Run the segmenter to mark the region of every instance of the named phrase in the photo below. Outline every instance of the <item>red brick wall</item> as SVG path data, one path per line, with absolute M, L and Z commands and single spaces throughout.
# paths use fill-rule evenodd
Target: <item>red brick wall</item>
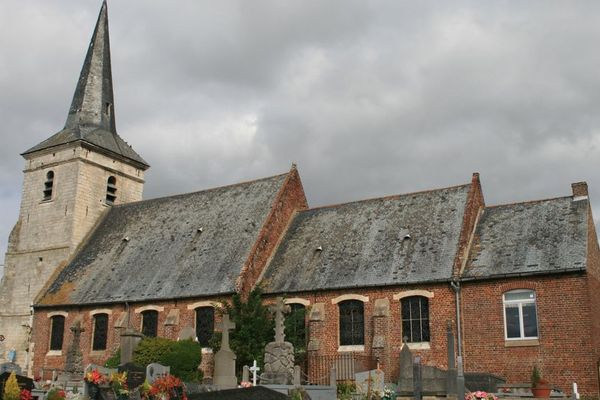
M 65 366 L 66 355 L 73 336 L 69 329 L 77 319 L 81 319 L 81 325 L 85 330 L 81 335 L 80 347 L 83 355 L 83 367 L 90 363 L 103 365 L 119 346 L 121 329 L 113 327 L 125 308 L 123 304 L 108 306 L 67 308 L 46 308 L 36 309 L 34 314 L 33 331 L 34 352 L 33 363 L 33 369 L 34 375 L 38 375 L 42 369 L 47 370 L 44 379 L 49 379 L 51 375 L 51 369 L 63 370 Z M 141 330 L 141 313 L 136 313 L 134 309 L 147 305 L 163 306 L 165 310 L 158 312 L 158 336 L 176 340 L 180 331 L 185 327 L 195 327 L 195 310 L 186 308 L 191 304 L 201 301 L 213 301 L 217 303 L 226 298 L 205 298 L 201 299 L 189 299 L 185 300 L 130 304 L 131 326 L 137 330 Z M 93 316 L 90 316 L 90 311 L 107 308 L 113 312 L 109 316 L 109 327 L 106 351 L 95 352 L 91 351 L 93 328 Z M 65 330 L 63 343 L 62 354 L 57 356 L 47 355 L 49 347 L 50 323 L 49 313 L 54 311 L 62 311 L 68 313 L 65 323 Z M 179 309 L 179 324 L 175 326 L 164 326 L 166 319 L 172 309 Z M 215 328 L 221 317 L 215 312 Z M 210 375 L 212 365 L 206 372 Z M 206 358 L 212 358 L 208 354 Z
M 591 206 L 588 210 L 588 249 L 587 263 L 588 289 L 590 301 L 590 308 L 595 311 L 591 313 L 591 332 L 594 342 L 596 368 L 592 376 L 596 376 L 599 387 L 600 385 L 600 250 L 598 245 L 598 241 L 591 209 Z
M 290 221 L 295 211 L 305 209 L 308 207 L 302 184 L 297 169 L 293 166 L 275 200 L 270 213 L 259 234 L 258 238 L 251 251 L 245 264 L 242 269 L 240 274 L 236 281 L 236 290 L 245 298 L 253 288 L 264 268 L 269 258 L 273 253 Z
M 462 317 L 465 370 L 469 372 L 491 372 L 507 379 L 509 383 L 529 382 L 532 369 L 535 364 L 540 368 L 544 378 L 566 392 L 570 392 L 572 382 L 577 382 L 581 393 L 598 395 L 598 382 L 596 370 L 596 360 L 591 328 L 591 311 L 588 293 L 588 280 L 585 274 L 572 274 L 512 279 L 497 281 L 463 283 L 462 298 Z M 536 291 L 537 303 L 539 346 L 507 347 L 504 338 L 503 293 L 516 289 L 530 289 Z
M 356 294 L 369 297 L 369 301 L 364 304 L 365 330 L 365 342 L 364 351 L 356 354 L 367 356 L 379 357 L 382 369 L 384 370 L 387 382 L 397 382 L 399 375 L 399 356 L 402 345 L 402 336 L 400 306 L 400 300 L 393 300 L 393 295 L 404 291 L 421 289 L 429 291 L 434 293 L 434 297 L 429 300 L 430 322 L 431 336 L 430 349 L 424 350 L 417 350 L 413 353 L 422 356 L 423 364 L 447 368 L 447 344 L 446 329 L 447 321 L 451 320 L 454 326 L 455 305 L 453 292 L 448 284 L 435 284 L 430 286 L 418 285 L 401 287 L 373 288 L 292 294 L 287 297 L 299 297 L 310 301 L 310 307 L 317 303 L 324 303 L 325 316 L 323 321 L 308 321 L 309 339 L 317 339 L 319 343 L 318 355 L 334 356 L 338 354 L 339 340 L 339 310 L 337 304 L 332 304 L 331 300 L 343 294 Z M 386 297 L 389 301 L 390 317 L 374 317 L 374 309 L 375 301 Z M 385 349 L 373 349 L 373 333 L 385 335 Z

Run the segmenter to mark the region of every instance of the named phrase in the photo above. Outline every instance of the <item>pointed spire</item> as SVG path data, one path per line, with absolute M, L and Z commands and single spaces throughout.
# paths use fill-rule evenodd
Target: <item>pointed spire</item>
M 112 133 L 116 133 L 115 121 L 109 38 L 107 11 L 107 3 L 103 1 L 96 25 L 80 75 L 66 122 L 65 128 L 75 129 L 90 126 L 99 127 Z
M 82 142 L 97 149 L 125 159 L 139 167 L 145 170 L 150 166 L 117 134 L 115 120 L 108 24 L 107 5 L 105 0 L 102 4 L 98 18 L 74 94 L 65 125 L 64 129 L 42 142 L 26 151 L 21 155 L 25 155 L 42 150 L 75 142 Z

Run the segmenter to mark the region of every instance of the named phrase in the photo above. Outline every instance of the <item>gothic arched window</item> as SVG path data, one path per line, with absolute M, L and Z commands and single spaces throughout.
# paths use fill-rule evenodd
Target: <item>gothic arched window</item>
M 43 196 L 43 200 L 45 201 L 53 199 L 52 198 L 53 187 L 54 177 L 54 172 L 52 171 L 48 171 L 46 175 L 46 180 L 44 184 Z
M 146 310 L 141 313 L 142 317 L 142 335 L 149 337 L 156 337 L 158 328 L 158 311 L 152 310 Z
M 209 347 L 209 342 L 213 335 L 214 331 L 214 308 L 209 306 L 205 307 L 199 307 L 195 309 L 195 315 L 196 337 L 199 344 L 203 347 Z
M 51 317 L 51 328 L 50 345 L 49 350 L 58 350 L 58 351 L 62 350 L 64 334 L 64 329 L 65 317 L 61 315 L 56 315 Z
M 423 296 L 410 296 L 401 299 L 402 332 L 402 336 L 410 343 L 419 342 L 430 342 L 429 313 L 428 298 Z
M 364 345 L 364 306 L 362 301 L 356 300 L 347 300 L 339 303 L 339 328 L 340 346 L 351 345 Z
M 104 350 L 107 348 L 108 321 L 108 314 L 104 313 L 94 314 L 94 323 L 93 334 L 92 349 L 93 351 Z
M 116 198 L 116 190 L 117 192 L 116 183 L 116 179 L 114 176 L 110 176 L 107 181 L 106 198 L 106 204 L 111 205 L 115 204 Z

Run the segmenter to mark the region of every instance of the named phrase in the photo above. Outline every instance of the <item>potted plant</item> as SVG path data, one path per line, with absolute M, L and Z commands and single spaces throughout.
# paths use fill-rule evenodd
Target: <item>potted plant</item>
M 536 365 L 535 365 L 532 372 L 531 379 L 531 389 L 532 393 L 535 398 L 550 398 L 551 387 L 547 381 L 542 378 L 540 371 Z

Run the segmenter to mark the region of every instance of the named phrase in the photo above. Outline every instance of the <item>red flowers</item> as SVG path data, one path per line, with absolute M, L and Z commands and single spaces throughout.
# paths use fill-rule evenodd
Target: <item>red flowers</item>
M 172 375 L 169 375 L 156 379 L 147 392 L 150 398 L 165 400 L 178 399 L 183 400 L 187 400 L 187 398 L 182 381 L 178 378 Z
M 20 393 L 20 400 L 33 400 L 33 397 L 30 391 L 26 389 L 22 389 Z
M 97 369 L 95 369 L 85 374 L 84 379 L 86 382 L 91 383 L 97 385 L 107 384 L 108 382 L 108 378 L 104 375 L 100 373 Z

